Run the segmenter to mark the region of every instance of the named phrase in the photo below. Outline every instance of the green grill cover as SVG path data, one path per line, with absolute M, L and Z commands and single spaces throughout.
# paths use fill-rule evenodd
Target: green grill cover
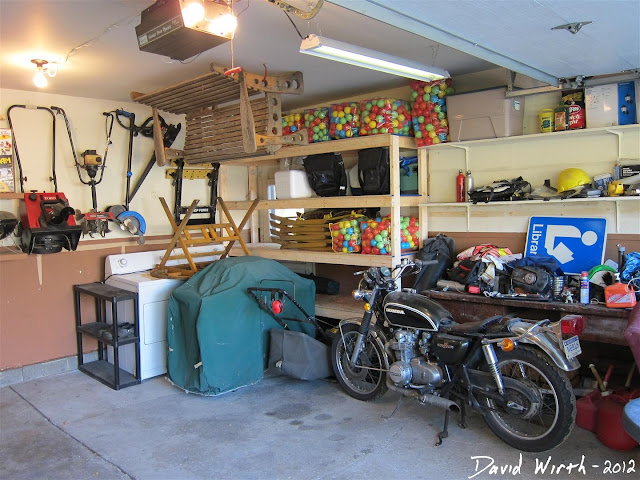
M 167 366 L 169 378 L 178 386 L 188 391 L 208 395 L 215 395 L 256 383 L 261 380 L 268 361 L 269 329 L 282 327 L 267 313 L 258 307 L 258 303 L 245 291 L 249 287 L 275 287 L 288 291 L 292 296 L 295 284 L 295 300 L 311 315 L 315 315 L 315 286 L 313 281 L 302 278 L 276 261 L 255 257 L 235 257 L 217 261 L 207 267 L 172 292 L 168 307 L 167 339 L 168 349 Z M 290 330 L 305 332 L 314 337 L 315 331 L 313 324 L 293 321 L 288 321 Z M 305 318 L 298 309 L 285 299 L 284 309 L 281 316 L 291 318 Z

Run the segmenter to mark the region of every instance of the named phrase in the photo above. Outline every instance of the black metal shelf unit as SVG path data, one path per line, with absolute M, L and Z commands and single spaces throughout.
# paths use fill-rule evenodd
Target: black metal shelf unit
M 140 383 L 140 359 L 138 305 L 138 293 L 125 290 L 98 282 L 79 285 L 74 285 L 75 313 L 77 347 L 78 369 L 106 385 L 116 390 Z M 123 336 L 119 333 L 118 314 L 118 302 L 133 301 L 133 334 Z M 128 344 L 134 344 L 135 350 L 135 376 L 119 367 L 119 347 Z M 95 322 L 82 324 L 81 298 L 82 294 L 92 296 L 95 300 Z M 83 335 L 96 339 L 98 343 L 98 360 L 84 364 L 83 358 Z M 109 363 L 107 359 L 107 346 L 113 346 L 113 364 Z M 106 314 L 107 302 L 111 304 L 111 323 L 106 321 Z

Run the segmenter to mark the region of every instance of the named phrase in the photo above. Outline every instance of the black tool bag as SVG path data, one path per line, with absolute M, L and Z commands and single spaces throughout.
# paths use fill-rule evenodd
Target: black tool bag
M 417 253 L 417 259 L 424 261 L 436 261 L 436 263 L 426 266 L 420 271 L 416 277 L 413 288 L 419 292 L 435 287 L 437 283 L 445 274 L 446 270 L 450 268 L 453 264 L 455 248 L 455 243 L 453 239 L 443 234 L 439 234 L 435 237 L 429 238 L 424 241 L 423 248 Z
M 358 168 L 359 180 L 363 195 L 378 195 L 389 194 L 390 190 L 390 175 L 389 152 L 388 147 L 381 147 L 377 148 L 372 148 L 358 151 Z
M 303 164 L 311 187 L 318 196 L 342 196 L 346 195 L 347 187 L 347 179 L 342 156 L 335 153 L 327 153 L 325 154 L 309 155 L 304 159 Z
M 479 187 L 472 190 L 468 193 L 471 202 L 475 203 L 482 202 L 522 200 L 526 193 L 531 193 L 531 184 L 520 177 L 510 180 L 500 180 L 488 185 Z
M 465 285 L 477 285 L 479 276 L 482 274 L 484 265 L 481 260 L 462 259 L 457 265 L 450 269 L 447 273 L 449 279 Z
M 534 293 L 544 295 L 548 294 L 552 288 L 553 278 L 549 272 L 543 268 L 531 266 L 515 267 L 511 275 L 511 281 L 514 288 L 518 288 L 530 293 Z

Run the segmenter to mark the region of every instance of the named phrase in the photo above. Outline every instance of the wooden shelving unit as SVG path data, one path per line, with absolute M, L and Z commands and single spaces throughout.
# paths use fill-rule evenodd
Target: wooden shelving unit
M 274 248 L 272 244 L 264 244 L 254 243 L 248 246 L 252 254 L 277 260 L 281 260 L 361 266 L 391 266 L 399 264 L 402 258 L 410 255 L 403 255 L 400 248 L 400 233 L 399 220 L 402 207 L 417 207 L 427 201 L 426 183 L 426 150 L 417 150 L 414 138 L 385 134 L 316 143 L 303 146 L 284 146 L 274 154 L 244 159 L 233 160 L 229 165 L 257 166 L 274 164 L 279 159 L 334 152 L 347 153 L 369 148 L 388 147 L 390 154 L 390 195 L 363 196 L 321 197 L 271 200 L 261 199 L 255 209 L 263 211 L 274 209 L 299 208 L 331 208 L 386 207 L 390 209 L 392 216 L 391 231 L 393 236 L 391 254 L 383 256 L 377 255 L 350 254 Z M 414 155 L 418 152 L 419 184 L 419 195 L 400 195 L 400 173 L 399 160 L 401 152 Z M 229 202 L 226 206 L 232 210 L 241 210 L 249 207 L 251 201 Z M 422 229 L 422 222 L 419 215 L 420 229 L 419 238 L 426 238 L 427 234 L 426 228 Z M 241 255 L 241 250 L 233 248 L 230 255 Z

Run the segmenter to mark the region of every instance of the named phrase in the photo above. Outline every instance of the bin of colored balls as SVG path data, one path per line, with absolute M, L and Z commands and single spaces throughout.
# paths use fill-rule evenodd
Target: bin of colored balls
M 361 238 L 358 219 L 351 217 L 344 218 L 345 219 L 329 224 L 332 240 L 332 251 L 340 253 L 360 253 L 361 249 Z
M 419 222 L 414 216 L 408 216 L 404 217 L 401 217 L 400 227 L 401 245 L 401 251 L 411 251 L 418 250 L 419 246 L 418 232 L 419 228 Z
M 412 134 L 411 115 L 406 101 L 385 98 L 387 99 L 377 99 L 361 102 L 360 106 L 361 114 L 361 121 L 360 136 L 368 135 L 389 133 L 398 135 L 409 136 Z
M 449 77 L 448 79 L 429 82 L 413 81 L 410 84 L 412 104 L 411 111 L 415 139 L 418 147 L 426 146 L 449 141 L 449 132 L 445 99 L 446 96 L 454 93 L 451 80 Z
M 362 219 L 360 223 L 362 250 L 363 254 L 385 255 L 390 254 L 390 217 L 379 217 L 372 219 Z
M 331 105 L 331 112 L 329 128 L 329 134 L 332 139 L 341 139 L 357 137 L 359 133 L 360 121 L 360 108 L 358 103 L 354 102 L 349 103 L 335 104 Z
M 296 132 L 301 129 L 305 128 L 304 122 L 304 118 L 302 113 L 291 113 L 293 114 L 284 115 L 282 118 L 282 135 L 288 135 Z
M 329 133 L 329 122 L 330 110 L 327 106 L 318 108 L 306 110 L 304 114 L 304 124 L 308 131 L 308 139 L 310 143 L 326 141 L 330 140 Z

